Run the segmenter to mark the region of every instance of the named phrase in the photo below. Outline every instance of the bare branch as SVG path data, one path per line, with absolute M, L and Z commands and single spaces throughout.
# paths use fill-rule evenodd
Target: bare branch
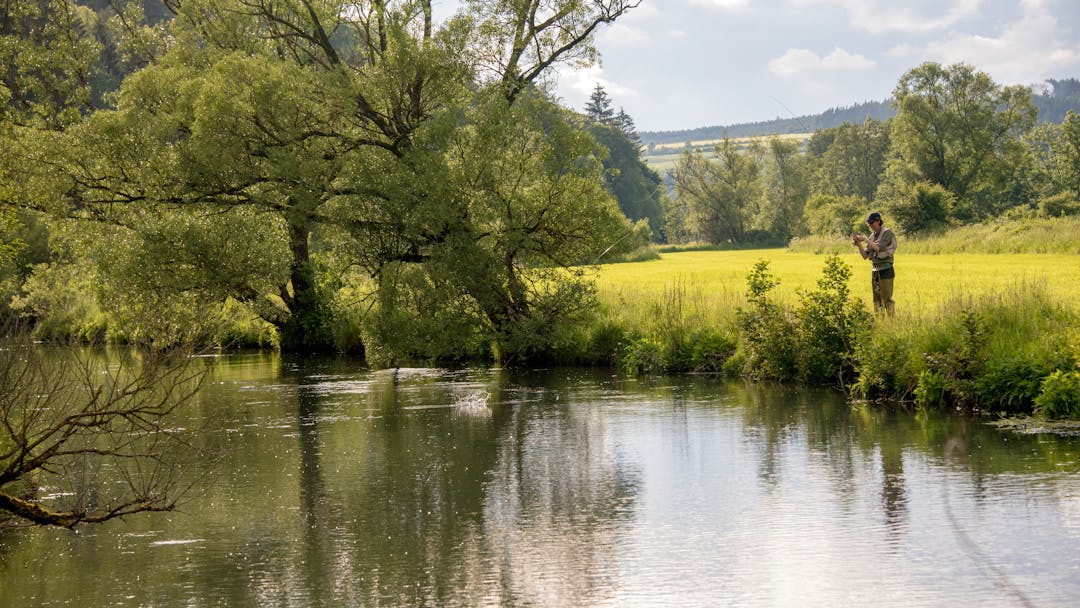
M 0 350 L 0 447 L 0 510 L 32 524 L 72 527 L 80 523 L 100 522 L 138 512 L 171 510 L 183 492 L 181 465 L 185 459 L 199 461 L 206 455 L 181 432 L 169 429 L 168 419 L 196 396 L 209 368 L 203 360 L 192 358 L 189 351 L 165 352 L 127 352 L 71 348 L 52 349 L 32 344 L 27 338 L 17 335 L 4 337 Z M 59 509 L 42 495 L 42 487 L 48 487 L 53 495 L 75 495 L 75 504 Z M 110 471 L 108 479 L 96 479 L 102 470 Z

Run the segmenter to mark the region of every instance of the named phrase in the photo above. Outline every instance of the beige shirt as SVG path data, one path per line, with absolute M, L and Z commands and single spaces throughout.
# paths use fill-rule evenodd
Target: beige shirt
M 880 230 L 870 235 L 866 239 L 868 243 L 876 243 L 878 246 L 878 250 L 867 249 L 868 258 L 872 263 L 874 270 L 880 270 L 892 267 L 894 254 L 898 246 L 897 240 L 893 232 L 889 229 L 883 226 Z

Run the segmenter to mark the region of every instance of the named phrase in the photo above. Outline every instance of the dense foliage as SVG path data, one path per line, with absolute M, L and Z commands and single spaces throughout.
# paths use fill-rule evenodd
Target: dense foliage
M 861 301 L 850 294 L 848 286 L 851 269 L 836 256 L 828 256 L 816 290 L 800 293 L 798 306 L 791 310 L 777 302 L 771 293 L 779 282 L 769 271 L 767 261 L 759 261 L 748 276 L 747 307 L 738 311 L 741 340 L 739 354 L 727 366 L 738 365 L 744 373 L 756 377 L 844 387 L 854 378 L 855 346 L 865 335 L 870 319 Z
M 792 237 L 845 235 L 862 227 L 862 220 L 871 209 L 884 212 L 886 224 L 908 235 L 931 232 L 1032 210 L 1050 218 L 1080 211 L 1078 150 L 1080 115 L 1068 110 L 1059 123 L 1036 124 L 1037 109 L 1031 89 L 1019 86 L 1002 87 L 971 66 L 927 63 L 908 71 L 900 80 L 892 97 L 897 114 L 883 121 L 872 118 L 817 131 L 801 147 L 792 139 L 773 138 L 741 144 L 725 135 L 709 154 L 691 149 L 684 151 L 674 174 L 674 200 L 666 217 L 665 231 L 683 242 L 698 241 L 735 246 L 766 242 L 788 242 Z M 744 190 L 760 189 L 739 205 L 740 214 L 716 214 L 717 201 L 727 199 L 735 181 L 731 178 L 731 154 L 742 155 L 750 183 L 740 180 Z M 1075 93 L 1068 81 L 1054 81 L 1064 99 Z
M 664 242 L 663 199 L 660 176 L 645 163 L 641 141 L 631 118 L 621 109 L 616 114 L 611 100 L 601 85 L 597 85 L 584 111 L 589 131 L 605 149 L 607 153 L 603 160 L 607 189 L 616 199 L 622 212 L 632 221 L 646 220 L 654 241 Z
M 897 111 L 891 100 L 859 102 L 850 106 L 831 108 L 818 114 L 775 118 L 771 120 L 670 131 L 646 131 L 641 133 L 643 141 L 650 147 L 666 144 L 681 144 L 697 141 L 717 140 L 726 136 L 734 138 L 792 134 L 827 131 L 850 124 L 859 124 L 865 121 L 885 122 L 896 115 Z M 1080 112 L 1080 80 L 1073 78 L 1063 79 L 1048 79 L 1033 86 L 1033 100 L 1037 108 L 1040 122 L 1061 123 L 1069 111 Z M 778 99 L 777 112 L 787 109 Z
M 504 2 L 470 1 L 452 19 L 436 24 L 429 1 L 254 3 L 225 0 L 165 4 L 174 17 L 162 21 L 136 4 L 116 4 L 108 37 L 90 33 L 102 16 L 68 2 L 17 1 L 2 27 L 9 52 L 2 94 L 4 155 L 0 196 L 5 213 L 32 212 L 52 220 L 53 251 L 24 285 L 56 284 L 46 277 L 65 273 L 93 279 L 95 293 L 85 294 L 115 327 L 105 332 L 142 342 L 169 343 L 183 321 L 200 324 L 230 302 L 276 328 L 282 348 L 307 350 L 367 346 L 384 362 L 407 356 L 476 355 L 470 344 L 505 361 L 545 350 L 557 323 L 571 323 L 589 304 L 589 288 L 570 267 L 597 259 L 606 249 L 633 250 L 648 233 L 633 229 L 604 188 L 601 149 L 573 114 L 549 101 L 543 89 L 545 73 L 552 65 L 593 61 L 592 32 L 638 4 L 629 0 Z M 21 312 L 46 325 L 56 299 L 39 288 L 18 300 Z M 104 72 L 123 80 L 105 108 L 91 104 L 93 75 Z M 447 336 L 446 343 L 418 350 L 400 330 L 423 318 L 426 335 Z M 103 70 L 99 59 L 106 51 L 141 61 L 138 71 Z

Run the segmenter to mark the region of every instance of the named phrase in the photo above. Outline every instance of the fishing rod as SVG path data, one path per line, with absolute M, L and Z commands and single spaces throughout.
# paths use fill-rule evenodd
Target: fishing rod
M 626 233 L 616 240 L 610 245 L 602 252 L 598 255 L 590 265 L 594 265 L 605 255 L 619 243 L 627 237 L 633 234 L 635 230 L 631 229 L 626 232 Z
M 794 114 L 781 100 L 774 96 L 770 95 L 770 98 L 778 104 L 790 114 L 792 119 L 796 121 L 803 129 L 803 133 L 808 133 L 812 132 L 808 125 L 802 121 L 802 119 Z

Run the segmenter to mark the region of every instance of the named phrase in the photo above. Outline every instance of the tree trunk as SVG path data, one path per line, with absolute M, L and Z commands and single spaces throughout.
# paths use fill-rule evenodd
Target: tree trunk
M 309 247 L 310 227 L 307 218 L 299 221 L 290 221 L 289 226 L 290 248 L 292 255 L 290 274 L 291 294 L 287 287 L 283 287 L 281 296 L 290 312 L 288 318 L 278 327 L 281 339 L 281 350 L 287 352 L 321 352 L 332 351 L 334 347 L 330 325 L 330 311 L 317 289 L 314 272 L 310 257 Z

